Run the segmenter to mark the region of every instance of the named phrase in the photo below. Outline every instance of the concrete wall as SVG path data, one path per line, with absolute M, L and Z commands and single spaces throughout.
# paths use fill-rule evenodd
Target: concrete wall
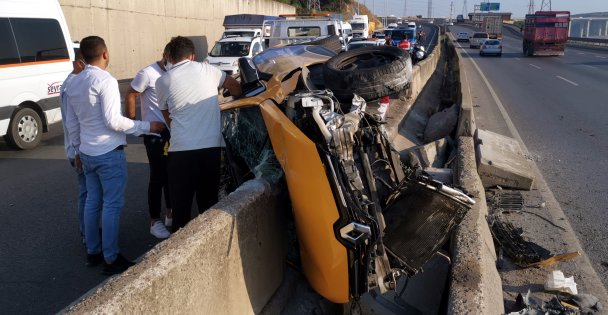
M 67 311 L 73 314 L 248 314 L 259 313 L 278 287 L 283 277 L 286 251 L 286 232 L 283 214 L 290 210 L 272 191 L 277 189 L 260 180 L 252 180 L 245 184 L 169 238 L 156 246 L 136 265 L 120 276 L 111 279 Z
M 166 0 L 59 0 L 73 40 L 79 40 L 90 35 L 98 35 L 105 39 L 110 51 L 110 65 L 108 70 L 118 79 L 132 78 L 141 68 L 159 59 L 166 43 L 173 37 L 178 35 L 192 37 L 197 49 L 197 59 L 202 60 L 223 31 L 223 19 L 225 15 L 246 13 L 251 14 L 277 15 L 287 13 L 295 13 L 295 7 L 269 0 L 184 0 L 180 1 Z

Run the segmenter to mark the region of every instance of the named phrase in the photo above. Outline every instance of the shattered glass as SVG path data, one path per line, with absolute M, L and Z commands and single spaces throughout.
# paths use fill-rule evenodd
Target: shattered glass
M 273 151 L 266 127 L 261 114 L 259 108 L 255 107 L 241 108 L 222 112 L 222 131 L 226 144 L 227 149 L 232 159 L 237 161 L 244 165 L 241 172 L 232 175 L 240 178 L 235 179 L 239 183 L 253 177 L 264 179 L 271 183 L 277 183 L 283 176 L 283 171 Z

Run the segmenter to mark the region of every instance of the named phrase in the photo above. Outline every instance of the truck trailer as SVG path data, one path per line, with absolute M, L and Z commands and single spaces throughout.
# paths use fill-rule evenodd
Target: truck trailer
M 568 33 L 570 20 L 570 11 L 538 11 L 533 14 L 526 15 L 523 30 L 523 54 L 527 56 L 563 56 L 568 37 Z
M 481 31 L 487 33 L 488 33 L 490 39 L 502 39 L 502 31 L 503 23 L 502 16 L 498 15 L 491 15 L 489 16 L 483 16 L 481 23 Z

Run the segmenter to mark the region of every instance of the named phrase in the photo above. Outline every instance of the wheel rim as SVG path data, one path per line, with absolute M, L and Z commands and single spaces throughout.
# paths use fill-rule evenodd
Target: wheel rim
M 28 143 L 33 142 L 36 138 L 38 134 L 38 124 L 36 120 L 33 116 L 29 115 L 24 115 L 20 120 L 18 124 L 18 135 L 21 140 Z

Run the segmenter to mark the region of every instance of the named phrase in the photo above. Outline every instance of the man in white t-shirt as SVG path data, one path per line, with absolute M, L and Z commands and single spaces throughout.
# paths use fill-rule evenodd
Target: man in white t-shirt
M 157 134 L 143 135 L 147 155 L 149 163 L 150 173 L 148 188 L 148 208 L 151 220 L 150 229 L 150 233 L 154 236 L 161 239 L 167 238 L 171 235 L 161 220 L 161 208 L 163 191 L 165 198 L 166 212 L 167 222 L 171 216 L 171 209 L 170 194 L 168 184 L 167 161 L 167 153 L 166 148 L 169 144 L 169 133 L 166 129 L 162 134 Z M 160 61 L 154 63 L 140 70 L 133 79 L 127 92 L 125 97 L 125 101 L 127 112 L 127 117 L 134 120 L 136 116 L 136 97 L 140 97 L 140 111 L 142 121 L 156 121 L 165 123 L 164 118 L 158 106 L 155 84 L 156 80 L 165 72 L 165 54 L 169 52 L 167 46 Z
M 200 214 L 218 201 L 222 139 L 218 93 L 218 88 L 224 87 L 234 96 L 240 96 L 241 92 L 240 83 L 217 68 L 206 63 L 194 62 L 194 45 L 190 39 L 179 36 L 171 40 L 167 57 L 167 72 L 156 81 L 156 88 L 159 106 L 171 131 L 171 138 L 168 163 L 170 192 L 173 209 L 173 232 L 185 226 L 191 219 L 192 201 L 195 195 Z

